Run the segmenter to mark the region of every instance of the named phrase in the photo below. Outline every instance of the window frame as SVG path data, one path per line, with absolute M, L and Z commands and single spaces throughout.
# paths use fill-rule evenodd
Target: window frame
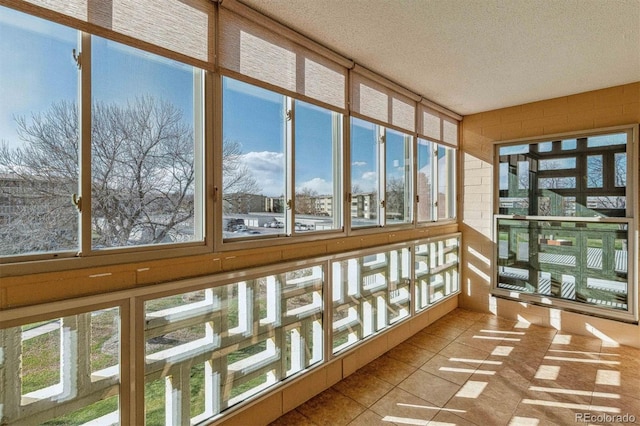
M 78 201 L 78 249 L 55 252 L 0 256 L 0 264 L 5 275 L 21 275 L 28 273 L 48 272 L 121 263 L 209 253 L 213 251 L 212 224 L 208 219 L 211 215 L 211 204 L 206 190 L 208 170 L 211 166 L 206 159 L 211 151 L 212 103 L 214 96 L 212 92 L 212 73 L 198 61 L 189 58 L 168 54 L 163 48 L 149 48 L 129 41 L 109 32 L 105 34 L 90 25 L 80 25 L 36 15 L 23 10 L 1 5 L 24 15 L 26 19 L 42 19 L 48 22 L 75 31 L 77 35 L 78 83 L 76 96 L 78 108 L 78 194 L 73 194 L 74 202 Z M 91 210 L 92 201 L 91 156 L 92 144 L 92 40 L 94 36 L 147 54 L 183 64 L 199 71 L 200 75 L 198 83 L 194 80 L 193 92 L 194 98 L 194 166 L 195 170 L 194 191 L 201 195 L 194 197 L 194 229 L 196 225 L 195 220 L 200 216 L 201 238 L 196 241 L 114 247 L 98 249 L 92 247 Z
M 398 223 L 386 223 L 386 213 L 378 216 L 385 222 L 380 226 L 352 229 L 349 202 L 351 179 L 350 160 L 351 116 L 371 121 L 369 117 L 350 111 L 349 104 L 351 89 L 350 82 L 353 73 L 364 73 L 365 77 L 393 91 L 399 90 L 411 103 L 417 99 L 411 92 L 361 67 L 345 71 L 344 97 L 346 105 L 342 108 L 243 75 L 234 71 L 215 67 L 215 45 L 210 45 L 208 61 L 187 55 L 98 26 L 94 23 L 71 19 L 56 11 L 35 12 L 32 8 L 12 5 L 9 9 L 73 29 L 79 34 L 80 51 L 83 55 L 83 67 L 79 74 L 80 88 L 78 96 L 80 133 L 79 190 L 84 212 L 79 215 L 79 249 L 53 253 L 0 256 L 0 262 L 7 277 L 44 272 L 50 272 L 204 254 L 215 254 L 233 250 L 246 249 L 372 234 L 383 234 L 390 230 L 396 231 L 418 229 L 428 226 L 441 226 L 457 222 L 457 217 L 421 222 L 417 222 L 416 177 L 416 154 L 421 125 L 418 121 L 419 105 L 423 103 L 439 117 L 441 139 L 444 120 L 449 121 L 457 127 L 459 140 L 461 116 L 424 99 L 417 106 L 413 131 L 373 120 L 376 125 L 399 132 L 412 139 L 407 148 L 410 152 L 410 158 L 405 165 L 411 168 L 404 183 L 408 193 L 405 210 L 410 210 L 410 220 Z M 91 248 L 91 73 L 91 37 L 98 37 L 154 55 L 197 68 L 202 72 L 202 87 L 198 88 L 202 107 L 201 142 L 197 148 L 202 154 L 200 174 L 202 179 L 201 202 L 203 239 L 198 241 L 103 248 Z M 221 173 L 218 163 L 222 149 L 222 80 L 225 76 L 273 91 L 296 101 L 302 101 L 341 114 L 342 144 L 335 154 L 341 156 L 341 164 L 335 165 L 334 179 L 338 179 L 340 208 L 337 218 L 342 224 L 338 229 L 295 233 L 295 215 L 290 222 L 290 236 L 258 239 L 252 238 L 226 241 L 222 238 Z M 209 32 L 217 41 L 219 28 L 213 18 L 219 16 L 220 8 L 211 6 L 201 11 L 209 16 Z M 458 139 L 454 142 L 432 141 L 453 148 L 456 168 L 459 160 Z M 452 190 L 453 203 L 457 198 L 457 178 L 455 175 Z M 379 186 L 386 201 L 386 186 L 384 178 Z M 294 183 L 294 164 L 289 164 L 288 169 Z M 381 170 L 382 177 L 386 178 L 385 170 Z M 287 187 L 295 188 L 293 183 Z
M 626 322 L 638 322 L 638 306 L 639 286 L 637 282 L 639 276 L 638 257 L 638 226 L 639 198 L 638 191 L 640 172 L 640 161 L 638 157 L 639 143 L 639 124 L 631 124 L 579 131 L 545 135 L 539 137 L 500 141 L 495 143 L 493 149 L 493 210 L 492 233 L 494 245 L 491 295 L 505 299 L 541 305 L 550 308 L 555 308 Z M 579 223 L 617 223 L 626 225 L 628 234 L 627 261 L 627 311 L 614 309 L 595 304 L 584 303 L 559 297 L 550 297 L 543 294 L 520 292 L 498 287 L 499 282 L 498 223 L 499 219 L 514 219 L 548 221 L 567 221 Z M 626 209 L 624 217 L 545 216 L 533 215 L 500 214 L 500 173 L 499 150 L 504 147 L 607 135 L 616 133 L 627 133 L 626 154 L 627 158 L 626 173 Z
M 283 114 L 282 121 L 285 127 L 284 153 L 285 161 L 284 179 L 285 183 L 284 201 L 285 205 L 282 214 L 285 219 L 283 234 L 250 236 L 230 239 L 224 238 L 222 226 L 223 212 L 223 183 L 221 167 L 215 167 L 214 186 L 216 188 L 215 211 L 216 222 L 213 228 L 216 252 L 221 252 L 306 242 L 347 236 L 345 197 L 345 187 L 346 177 L 344 173 L 348 143 L 348 131 L 344 128 L 350 117 L 344 110 L 285 90 L 226 70 L 221 70 L 215 77 L 218 96 L 216 96 L 216 120 L 219 124 L 216 129 L 215 158 L 222 158 L 224 140 L 223 135 L 223 80 L 226 78 L 266 90 L 283 97 L 289 114 Z M 295 232 L 295 151 L 296 147 L 295 124 L 296 117 L 295 108 L 297 102 L 303 102 L 323 109 L 335 115 L 332 119 L 335 123 L 340 122 L 342 128 L 339 134 L 341 140 L 332 142 L 334 150 L 332 157 L 341 159 L 338 165 L 334 164 L 333 179 L 341 178 L 332 184 L 339 187 L 339 196 L 335 199 L 341 203 L 334 219 L 342 224 L 336 229 L 305 232 Z M 290 209 L 286 204 L 291 199 Z

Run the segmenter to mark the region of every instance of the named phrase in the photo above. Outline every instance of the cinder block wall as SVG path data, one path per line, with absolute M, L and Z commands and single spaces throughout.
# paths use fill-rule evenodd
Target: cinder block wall
M 487 312 L 510 318 L 524 318 L 532 323 L 550 326 L 569 332 L 587 335 L 598 335 L 605 340 L 610 339 L 624 344 L 640 347 L 640 327 L 601 319 L 498 299 L 490 297 L 490 288 L 493 275 L 492 211 L 493 195 L 493 146 L 496 142 L 568 132 L 573 132 L 621 125 L 636 124 L 640 122 L 640 81 L 629 84 L 465 116 L 462 123 L 461 160 L 461 183 L 460 230 L 463 234 L 463 259 L 460 306 Z

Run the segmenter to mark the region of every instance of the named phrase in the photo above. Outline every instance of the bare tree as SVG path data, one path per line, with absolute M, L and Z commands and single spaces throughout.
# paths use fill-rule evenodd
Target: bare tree
M 388 218 L 404 220 L 406 216 L 405 211 L 405 205 L 406 193 L 405 182 L 403 178 L 395 176 L 391 176 L 387 179 L 386 186 L 386 213 Z
M 254 194 L 261 191 L 257 182 L 253 177 L 249 169 L 242 161 L 243 154 L 241 142 L 225 140 L 223 144 L 222 163 L 224 194 L 230 194 L 241 193 Z
M 93 247 L 115 247 L 134 244 L 150 244 L 191 239 L 189 227 L 193 227 L 196 165 L 194 159 L 194 139 L 192 125 L 184 120 L 182 111 L 169 102 L 147 96 L 122 104 L 95 103 L 92 108 L 91 149 L 91 212 Z M 79 173 L 79 129 L 77 105 L 72 102 L 58 102 L 42 113 L 16 118 L 18 134 L 23 144 L 13 149 L 5 142 L 0 148 L 0 168 L 5 184 L 0 185 L 0 198 L 11 204 L 12 212 L 0 227 L 0 253 L 9 254 L 77 248 L 78 216 L 71 202 L 71 194 L 79 193 L 78 178 L 90 176 L 87 170 Z M 241 165 L 238 153 L 225 144 L 226 150 L 222 161 L 225 179 L 240 188 L 243 182 L 255 182 Z
M 302 214 L 315 215 L 318 213 L 316 205 L 316 200 L 318 196 L 318 192 L 309 188 L 304 187 L 297 191 L 296 190 L 295 199 L 295 210 L 297 214 Z

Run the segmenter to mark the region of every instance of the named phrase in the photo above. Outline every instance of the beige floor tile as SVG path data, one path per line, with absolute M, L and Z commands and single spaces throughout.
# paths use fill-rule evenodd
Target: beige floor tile
M 520 327 L 515 321 L 457 308 L 452 312 L 326 391 L 274 422 L 275 426 L 288 425 L 312 426 L 317 425 L 343 426 L 408 424 L 441 426 L 496 425 L 514 426 L 575 424 L 577 414 L 635 415 L 636 424 L 640 424 L 640 350 L 635 348 L 606 346 L 598 339 L 570 334 L 539 326 Z M 605 421 L 597 424 L 612 424 Z
M 365 406 L 369 407 L 394 387 L 393 385 L 372 375 L 359 371 L 349 376 L 332 387 L 344 395 Z
M 475 424 L 482 425 L 507 425 L 511 419 L 514 411 L 518 405 L 518 400 L 510 395 L 503 395 L 500 397 L 484 392 L 476 398 L 470 397 L 465 398 L 458 396 L 454 396 L 445 406 L 445 408 L 459 410 L 462 412 L 456 412 L 455 415 Z M 489 385 L 484 389 L 490 389 Z
M 453 340 L 454 339 L 466 331 L 467 327 L 459 327 L 445 322 L 441 322 L 440 321 L 431 325 L 422 331 L 426 332 L 425 333 L 449 340 Z
M 438 352 L 438 354 L 449 358 L 453 358 L 466 359 L 480 361 L 484 360 L 490 355 L 489 351 L 466 345 L 454 341 Z
M 382 417 L 370 410 L 366 410 L 355 419 L 347 425 L 352 426 L 373 426 L 377 425 L 384 426 L 389 426 L 389 422 L 383 421 Z
M 595 394 L 595 392 L 591 402 L 590 409 L 592 413 L 599 414 L 606 413 L 612 415 L 628 415 L 628 417 L 633 416 L 634 421 L 612 421 L 615 423 L 640 424 L 640 395 L 636 395 L 638 398 L 623 394 L 619 394 L 615 399 L 612 395 Z
M 538 421 L 537 426 L 576 425 L 576 413 L 583 413 L 588 412 L 588 409 L 582 408 L 570 408 L 572 406 L 549 403 L 544 401 L 524 400 L 518 405 L 511 418 L 534 419 Z
M 395 388 L 373 405 L 370 409 L 382 417 L 388 420 L 393 418 L 402 419 L 413 419 L 414 423 L 419 422 L 425 422 L 432 418 L 436 415 L 440 408 L 431 403 L 422 399 L 417 396 L 399 388 Z
M 296 410 L 316 424 L 329 426 L 346 425 L 358 416 L 365 411 L 365 407 L 352 399 L 331 388 L 323 392 L 300 406 Z
M 442 407 L 461 387 L 456 384 L 435 375 L 419 370 L 418 370 L 398 385 L 398 387 L 423 399 L 437 406 Z
M 475 322 L 483 319 L 487 317 L 487 314 L 485 313 L 473 311 L 461 308 L 458 308 L 448 315 L 454 315 L 457 317 L 459 317 L 471 320 Z
M 455 339 L 455 342 L 490 353 L 494 350 L 496 346 L 503 345 L 503 337 L 499 335 L 493 335 L 481 332 L 478 330 L 467 330 Z
M 475 324 L 476 320 L 459 315 L 457 311 L 453 311 L 453 312 L 438 320 L 431 325 L 436 325 L 436 326 L 440 324 L 454 327 L 460 329 L 465 330 Z
M 279 418 L 274 422 L 271 423 L 270 426 L 289 426 L 293 425 L 300 426 L 316 426 L 316 424 L 296 410 L 292 410 Z
M 452 340 L 426 333 L 425 330 L 417 333 L 406 341 L 411 344 L 434 353 L 438 352 L 449 344 Z
M 454 425 L 459 426 L 485 426 L 483 425 L 477 425 L 463 418 L 458 416 L 456 412 L 450 411 L 441 410 L 431 421 L 429 424 L 431 426 L 450 426 Z
M 416 370 L 416 367 L 410 365 L 402 361 L 395 359 L 388 355 L 383 355 L 370 363 L 361 369 L 360 370 L 361 372 L 372 375 L 389 383 L 395 386 L 405 379 Z
M 551 343 L 550 349 L 566 349 L 574 351 L 600 352 L 602 345 L 602 341 L 598 339 L 584 336 L 574 335 L 559 332 L 554 337 Z
M 447 380 L 456 384 L 462 385 L 465 381 L 469 379 L 478 366 L 463 362 L 458 362 L 442 355 L 437 354 L 419 368 L 422 370 Z
M 406 341 L 387 352 L 386 355 L 392 358 L 403 362 L 413 367 L 419 367 L 433 357 L 437 351 L 431 351 L 415 345 L 412 342 Z

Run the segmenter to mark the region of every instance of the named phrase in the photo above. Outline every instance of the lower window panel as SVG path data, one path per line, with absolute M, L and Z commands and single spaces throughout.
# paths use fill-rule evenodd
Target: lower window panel
M 561 299 L 588 305 L 621 311 L 629 311 L 629 244 L 627 223 L 567 221 L 551 221 L 527 219 L 499 219 L 497 221 L 498 271 L 497 288 Z

